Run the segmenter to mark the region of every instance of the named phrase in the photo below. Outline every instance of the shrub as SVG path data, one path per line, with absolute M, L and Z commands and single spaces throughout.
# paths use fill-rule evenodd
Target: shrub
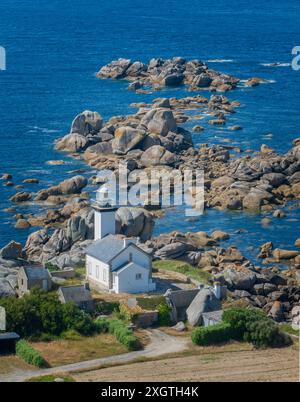
M 291 344 L 291 338 L 287 335 L 280 332 L 278 325 L 266 315 L 263 311 L 252 308 L 244 309 L 241 308 L 237 309 L 232 309 L 226 310 L 223 314 L 223 321 L 231 326 L 233 339 L 242 340 L 253 343 L 257 347 L 276 347 L 287 346 Z
M 95 325 L 95 326 L 98 333 L 103 333 L 108 332 L 109 328 L 109 320 L 105 318 L 100 318 L 94 321 Z
M 33 289 L 30 294 L 26 295 L 20 299 L 12 297 L 0 299 L 0 305 L 6 309 L 7 325 L 8 330 L 12 332 L 16 332 L 24 338 L 38 339 L 45 334 L 50 337 L 60 336 L 62 332 L 73 329 L 84 335 L 90 335 L 95 331 L 95 327 L 91 318 L 88 314 L 80 310 L 75 304 L 71 303 L 63 304 L 59 301 L 57 293 L 49 292 L 45 292 L 39 289 Z
M 137 339 L 133 333 L 122 320 L 116 319 L 110 319 L 109 322 L 109 332 L 115 336 L 118 341 L 122 344 L 129 350 L 137 350 L 140 346 L 138 339 Z
M 228 341 L 232 338 L 232 329 L 229 323 L 221 323 L 219 324 L 213 325 L 206 327 L 200 327 L 195 329 L 192 333 L 192 340 L 196 345 L 205 346 L 221 343 Z
M 40 353 L 33 348 L 24 340 L 21 340 L 17 342 L 16 349 L 16 354 L 27 363 L 35 366 L 41 368 L 47 367 L 47 363 L 44 358 L 40 355 Z
M 232 331 L 232 336 L 237 340 L 242 340 L 247 329 L 249 323 L 252 323 L 257 321 L 264 320 L 267 318 L 266 314 L 262 311 L 257 309 L 251 308 L 235 308 L 229 309 L 224 311 L 222 318 L 224 322 L 230 324 Z
M 82 339 L 82 337 L 76 330 L 72 329 L 65 331 L 60 336 L 62 339 L 74 341 L 78 341 Z
M 158 321 L 160 326 L 169 326 L 172 324 L 171 315 L 171 307 L 169 306 L 165 303 L 161 303 L 158 307 Z
M 132 315 L 130 309 L 127 305 L 123 304 L 122 304 L 119 306 L 120 318 L 123 320 L 127 322 L 130 322 L 132 319 Z
M 247 330 L 244 335 L 244 340 L 248 342 L 252 342 L 256 347 L 277 347 L 288 346 L 291 342 L 290 337 L 286 334 L 281 333 L 278 327 L 275 322 L 270 319 L 266 319 L 247 323 Z
M 101 315 L 107 315 L 111 314 L 115 311 L 119 310 L 119 303 L 117 302 L 99 301 L 96 304 L 95 309 L 95 313 Z

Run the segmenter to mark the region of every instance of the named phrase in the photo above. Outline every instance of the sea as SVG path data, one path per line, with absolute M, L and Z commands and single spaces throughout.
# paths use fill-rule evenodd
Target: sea
M 24 185 L 24 191 L 34 192 L 72 176 L 79 170 L 91 177 L 91 170 L 80 161 L 55 151 L 53 146 L 56 139 L 68 133 L 73 117 L 84 110 L 98 111 L 106 121 L 112 116 L 135 113 L 136 109 L 129 105 L 134 102 L 149 102 L 158 97 L 182 97 L 190 95 L 184 87 L 145 94 L 137 94 L 127 90 L 128 82 L 97 79 L 95 75 L 101 66 L 120 57 L 146 62 L 155 57 L 170 58 L 176 56 L 203 60 L 212 68 L 241 78 L 262 77 L 267 82 L 255 88 L 241 87 L 226 94 L 231 100 L 241 101 L 241 106 L 224 127 L 210 126 L 206 118 L 199 123 L 206 127 L 202 133 L 193 135 L 196 146 L 202 143 L 232 145 L 244 150 L 259 150 L 262 143 L 282 153 L 289 151 L 294 138 L 300 137 L 300 71 L 292 70 L 292 49 L 300 44 L 300 2 L 296 0 L 279 1 L 209 0 L 114 0 L 0 0 L 0 45 L 6 51 L 6 71 L 0 71 L 0 176 L 4 173 L 12 173 L 14 186 L 6 188 L 0 181 L 0 248 L 13 239 L 24 244 L 29 233 L 38 228 L 15 229 L 15 213 L 42 213 L 41 207 L 29 203 L 10 213 L 5 211 L 11 204 L 9 198 L 18 191 L 15 186 Z M 186 219 L 183 208 L 171 208 L 162 219 L 156 220 L 155 235 L 175 230 L 212 232 L 217 229 L 227 231 L 232 236 L 224 245 L 236 245 L 249 258 L 256 259 L 260 245 L 271 240 L 276 247 L 293 248 L 294 241 L 300 237 L 299 224 L 300 213 L 296 205 L 290 204 L 285 218 L 279 219 L 272 218 L 268 225 L 263 218 L 270 216 L 239 212 L 225 212 L 209 210 L 197 220 Z M 39 178 L 39 184 L 22 184 L 26 178 Z M 243 130 L 234 132 L 227 128 L 232 125 L 241 125 Z M 52 160 L 65 162 L 59 165 L 48 164 Z M 190 122 L 184 126 L 190 130 L 195 123 Z M 203 96 L 210 96 L 209 92 L 199 91 Z

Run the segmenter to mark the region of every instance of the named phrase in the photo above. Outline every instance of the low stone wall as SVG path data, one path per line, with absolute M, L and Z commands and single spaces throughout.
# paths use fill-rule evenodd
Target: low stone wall
M 134 317 L 133 322 L 137 327 L 144 328 L 150 327 L 154 325 L 158 322 L 158 311 L 149 311 L 138 314 L 137 313 Z
M 70 279 L 75 277 L 76 273 L 74 270 L 75 269 L 69 269 L 67 270 L 62 270 L 51 272 L 51 276 L 53 277 L 66 279 Z

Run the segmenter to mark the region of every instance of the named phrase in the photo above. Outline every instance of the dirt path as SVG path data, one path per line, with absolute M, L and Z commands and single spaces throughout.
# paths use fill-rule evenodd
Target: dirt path
M 188 345 L 188 340 L 185 338 L 174 337 L 166 334 L 159 330 L 149 330 L 150 343 L 146 346 L 144 350 L 137 351 L 93 360 L 75 363 L 49 369 L 26 371 L 22 370 L 16 371 L 7 375 L 0 375 L 0 382 L 21 382 L 29 378 L 37 376 L 66 372 L 70 373 L 82 370 L 92 370 L 107 364 L 121 364 L 129 362 L 142 357 L 152 358 L 171 353 L 180 352 L 186 349 Z
M 146 362 L 130 364 L 120 367 L 112 367 L 85 373 L 76 374 L 74 377 L 77 381 L 98 381 L 102 382 L 109 381 L 115 382 L 122 381 L 132 382 L 143 381 L 149 382 L 162 381 L 187 381 L 212 382 L 216 381 L 221 382 L 232 381 L 236 382 L 245 381 L 252 382 L 262 381 L 266 382 L 287 381 L 299 382 L 299 358 L 298 351 L 294 348 L 288 348 L 286 349 L 276 349 L 228 352 L 203 354 L 186 357 L 170 358 L 157 361 Z

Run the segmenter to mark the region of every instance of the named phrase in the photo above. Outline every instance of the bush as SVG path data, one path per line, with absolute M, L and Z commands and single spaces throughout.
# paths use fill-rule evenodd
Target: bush
M 205 346 L 221 343 L 228 341 L 232 338 L 232 329 L 229 323 L 221 323 L 219 324 L 213 325 L 206 327 L 200 327 L 195 329 L 192 333 L 192 340 L 196 345 Z
M 266 315 L 263 311 L 252 308 L 245 309 L 239 308 L 241 309 L 232 309 L 226 310 L 223 314 L 223 321 L 231 326 L 232 330 L 232 337 L 238 340 L 242 340 L 253 343 L 257 347 L 276 347 L 287 346 L 291 344 L 291 338 L 287 335 L 280 332 L 278 325 Z
M 95 325 L 95 326 L 98 333 L 103 333 L 108 332 L 109 328 L 109 320 L 105 318 L 100 318 L 94 321 Z
M 0 299 L 0 305 L 6 309 L 7 327 L 8 331 L 17 332 L 21 337 L 34 339 L 38 339 L 46 333 L 49 338 L 59 336 L 62 332 L 73 329 L 84 335 L 90 335 L 95 331 L 95 327 L 91 318 L 88 314 L 80 310 L 75 304 L 71 303 L 63 304 L 59 301 L 57 293 L 51 292 L 45 292 L 39 289 L 33 289 L 30 294 L 26 295 L 20 299 L 12 297 Z
M 161 303 L 158 307 L 158 321 L 160 326 L 169 326 L 172 324 L 171 315 L 171 307 L 169 306 L 165 303 Z
M 44 368 L 48 366 L 46 361 L 45 360 L 40 354 L 40 353 L 33 348 L 24 340 L 21 340 L 17 342 L 16 349 L 16 354 L 27 363 L 35 366 L 40 368 Z
M 247 324 L 247 330 L 244 335 L 244 340 L 248 342 L 252 342 L 256 347 L 279 347 L 286 346 L 290 345 L 291 341 L 290 337 L 286 334 L 280 332 L 279 328 L 273 320 L 269 319 L 265 319 L 263 320 L 255 321 Z
M 115 336 L 118 341 L 122 344 L 129 350 L 135 350 L 139 349 L 140 345 L 138 340 L 134 335 L 132 330 L 128 329 L 127 325 L 122 321 L 118 319 L 112 319 L 110 320 L 109 321 L 109 332 Z
M 97 301 L 95 307 L 95 313 L 101 315 L 109 315 L 113 313 L 114 311 L 118 311 L 119 309 L 119 303 L 117 302 L 99 301 Z

